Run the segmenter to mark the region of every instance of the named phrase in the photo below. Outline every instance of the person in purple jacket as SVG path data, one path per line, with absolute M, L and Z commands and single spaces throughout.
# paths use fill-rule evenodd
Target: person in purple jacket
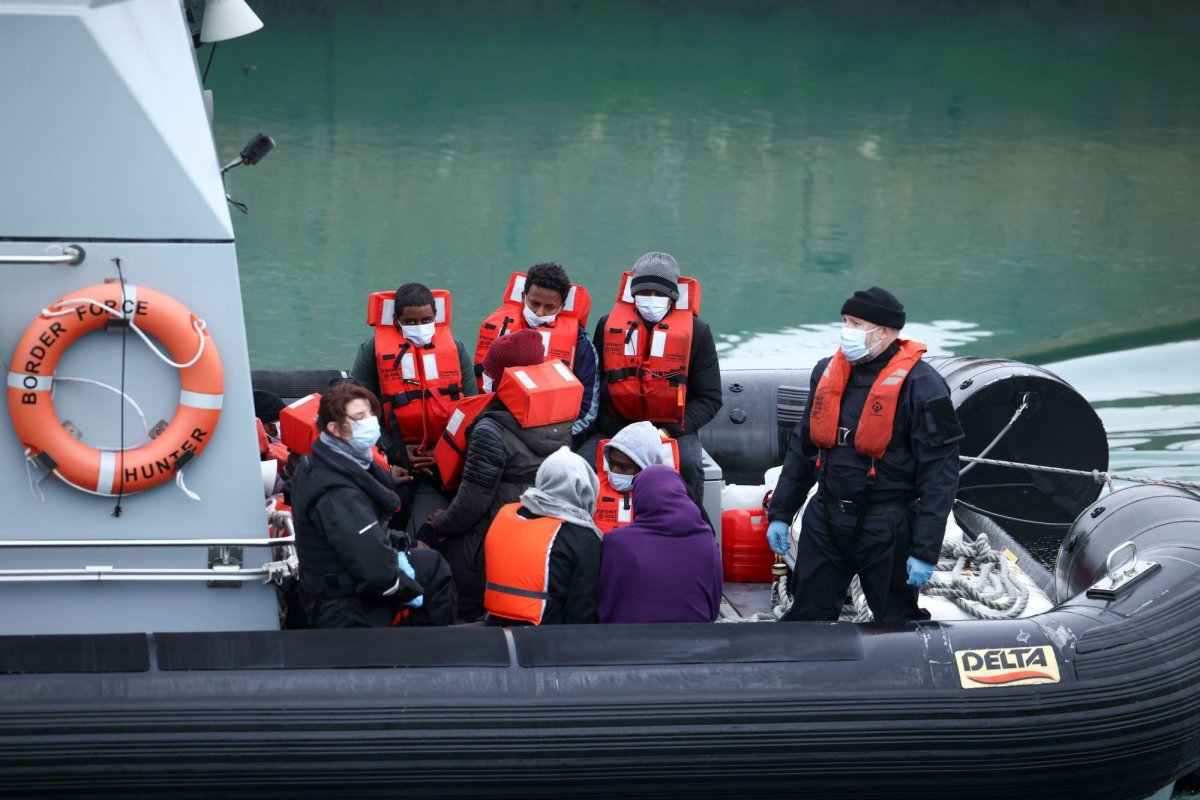
M 682 477 L 668 466 L 656 465 L 642 470 L 634 479 L 632 488 L 633 522 L 606 534 L 603 540 L 600 576 L 597 599 L 597 616 L 600 623 L 669 622 L 714 622 L 718 615 L 723 590 L 721 558 L 712 530 L 701 518 L 698 508 L 689 498 Z

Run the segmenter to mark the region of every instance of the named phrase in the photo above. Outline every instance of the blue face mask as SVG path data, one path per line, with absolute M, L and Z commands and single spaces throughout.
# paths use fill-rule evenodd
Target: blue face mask
M 616 473 L 609 470 L 608 474 L 609 482 L 613 489 L 621 493 L 628 493 L 631 489 L 633 480 L 635 476 L 631 475 Z
M 365 419 L 351 421 L 351 435 L 347 441 L 353 449 L 361 453 L 369 453 L 371 448 L 378 440 L 380 436 L 380 427 L 378 418 L 372 416 Z
M 878 343 L 869 348 L 865 344 L 867 335 L 879 329 L 878 325 L 875 329 L 865 330 L 847 327 L 842 328 L 840 340 L 840 348 L 847 359 L 853 363 L 867 358 Z

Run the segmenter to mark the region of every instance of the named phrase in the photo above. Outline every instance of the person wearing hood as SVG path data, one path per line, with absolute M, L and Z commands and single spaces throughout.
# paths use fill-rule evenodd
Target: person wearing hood
M 631 489 L 634 478 L 645 468 L 665 462 L 664 440 L 653 424 L 644 421 L 630 424 L 620 430 L 603 448 L 603 463 L 596 466 L 600 487 L 594 519 L 598 528 L 605 534 L 619 526 L 627 524 L 633 519 Z
M 309 454 L 301 459 L 289 485 L 300 566 L 299 591 L 307 625 L 314 628 L 390 626 L 398 615 L 408 616 L 413 624 L 440 625 L 453 623 L 456 608 L 455 589 L 446 561 L 432 549 L 398 549 L 387 524 L 400 503 L 391 474 L 372 460 L 371 449 L 379 435 L 378 401 L 368 390 L 349 381 L 333 388 L 321 398 L 316 419 L 320 433 Z
M 681 308 L 680 269 L 675 259 L 667 253 L 651 252 L 636 260 L 629 283 L 630 300 L 621 295 L 611 311 L 598 321 L 592 341 L 600 357 L 600 406 L 596 422 L 597 432 L 579 448 L 579 453 L 593 464 L 599 439 L 611 437 L 631 422 L 645 420 L 654 423 L 678 442 L 680 471 L 692 500 L 702 508 L 704 480 L 699 430 L 713 419 L 723 404 L 718 356 L 710 327 L 689 309 Z
M 918 606 L 919 587 L 932 577 L 958 486 L 959 443 L 963 436 L 945 379 L 921 357 L 927 349 L 923 343 L 899 337 L 907 318 L 903 306 L 893 294 L 876 286 L 853 294 L 841 307 L 843 325 L 839 350 L 813 368 L 808 405 L 793 432 L 783 468 L 768 509 L 768 544 L 779 555 L 788 552 L 788 530 L 814 483 L 819 491 L 805 507 L 792 580 L 793 603 L 783 620 L 837 620 L 853 576 L 857 574 L 876 622 L 927 620 L 930 615 Z
M 679 474 L 666 465 L 651 465 L 640 471 L 632 483 L 634 522 L 604 535 L 597 605 L 598 622 L 605 623 L 675 622 L 714 622 L 718 616 L 723 590 L 721 557 L 710 527 L 703 521 L 695 504 L 688 501 L 686 488 Z
M 447 509 L 435 511 L 427 520 L 429 531 L 450 564 L 458 591 L 460 620 L 474 621 L 483 615 L 485 549 L 483 543 L 489 526 L 501 507 L 518 501 L 524 491 L 533 485 L 539 468 L 548 455 L 571 443 L 571 421 L 524 428 L 497 395 L 469 428 L 460 488 Z M 535 330 L 527 329 L 498 339 L 490 348 L 484 364 L 484 371 L 498 386 L 506 369 L 542 363 L 544 354 L 542 338 Z
M 485 600 L 488 625 L 507 626 L 592 623 L 596 621 L 596 594 L 601 555 L 600 534 L 592 522 L 599 480 L 583 459 L 565 447 L 550 455 L 538 469 L 535 485 L 521 494 L 520 502 L 502 506 L 486 536 L 487 578 Z

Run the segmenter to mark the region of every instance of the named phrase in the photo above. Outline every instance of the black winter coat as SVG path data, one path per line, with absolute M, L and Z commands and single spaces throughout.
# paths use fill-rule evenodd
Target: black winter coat
M 900 392 L 891 441 L 877 467 L 877 479 L 869 501 L 873 503 L 909 498 L 921 500 L 914 525 L 911 555 L 928 563 L 937 563 L 946 524 L 957 491 L 959 443 L 963 436 L 945 381 L 936 370 L 923 360 L 918 361 L 905 379 Z M 769 520 L 791 522 L 817 478 L 814 465 L 819 451 L 810 438 L 811 402 L 798 426 L 794 428 L 785 461 L 768 512 Z M 834 498 L 859 502 L 865 489 L 870 460 L 850 446 L 837 446 L 827 451 L 824 489 Z M 895 343 L 871 362 L 853 367 L 840 405 L 839 426 L 855 430 L 872 384 L 900 346 Z M 812 371 L 809 398 L 813 397 L 830 358 L 820 360 Z
M 447 539 L 443 544 L 443 552 L 453 571 L 458 590 L 460 606 L 467 615 L 482 608 L 484 565 L 483 540 L 500 507 L 518 501 L 522 493 L 534 484 L 537 470 L 546 457 L 561 447 L 570 446 L 572 421 L 523 429 L 500 399 L 496 397 L 485 412 L 478 417 L 469 431 L 461 485 L 452 503 L 436 522 L 433 532 Z
M 395 547 L 391 546 L 387 523 L 399 503 L 391 476 L 373 462 L 366 470 L 322 440 L 314 441 L 312 452 L 301 460 L 290 482 L 298 559 L 300 563 L 302 593 L 337 607 L 332 615 L 326 607 L 321 621 L 309 620 L 324 627 L 385 626 L 391 623 L 396 605 L 423 593 L 423 587 L 398 569 Z

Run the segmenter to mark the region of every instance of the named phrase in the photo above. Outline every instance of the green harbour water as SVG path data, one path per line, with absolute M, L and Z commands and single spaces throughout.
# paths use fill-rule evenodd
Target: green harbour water
M 414 279 L 453 291 L 456 334 L 470 344 L 483 317 L 498 304 L 510 270 L 556 260 L 594 295 L 595 319 L 612 303 L 618 273 L 647 250 L 668 250 L 705 288 L 702 316 L 714 327 L 725 367 L 808 366 L 835 346 L 837 311 L 850 291 L 874 284 L 890 288 L 907 304 L 910 335 L 928 342 L 933 353 L 1017 358 L 1048 366 L 1074 384 L 1097 406 L 1109 432 L 1113 470 L 1200 481 L 1200 5 L 1182 2 L 382 2 L 254 2 L 265 30 L 218 46 L 206 85 L 215 91 L 216 142 L 227 159 L 258 129 L 274 135 L 279 149 L 256 167 L 230 173 L 227 188 L 252 211 L 235 219 L 252 363 L 258 369 L 347 368 L 366 335 L 365 295 Z

